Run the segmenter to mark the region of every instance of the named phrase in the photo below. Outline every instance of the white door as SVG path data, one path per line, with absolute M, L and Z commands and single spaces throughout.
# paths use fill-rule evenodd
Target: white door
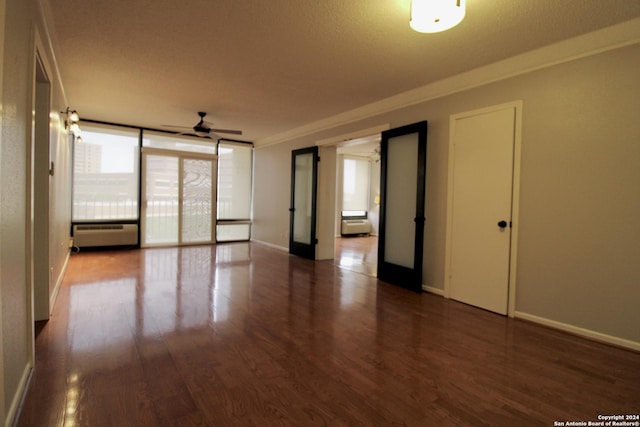
M 507 314 L 509 294 L 513 194 L 514 170 L 514 153 L 516 137 L 516 105 L 508 105 L 494 109 L 456 115 L 451 118 L 450 174 L 448 226 L 448 293 L 450 298 L 502 314 Z

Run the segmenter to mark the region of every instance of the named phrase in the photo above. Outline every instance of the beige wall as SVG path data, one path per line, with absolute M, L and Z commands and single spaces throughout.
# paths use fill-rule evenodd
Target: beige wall
M 2 89 L 4 80 L 4 43 L 0 41 L 0 86 L 0 114 L 0 201 L 2 196 L 1 190 L 2 188 L 2 158 L 3 137 L 1 129 L 4 127 L 4 123 L 1 111 L 3 110 L 4 103 L 3 101 L 4 90 Z M 0 339 L 0 420 L 4 422 L 6 419 L 4 376 L 4 339 Z M 2 263 L 1 259 L 2 243 L 2 234 L 1 230 L 2 218 L 2 211 L 0 207 L 0 338 L 3 337 L 4 324 L 3 319 L 3 305 L 1 302 L 4 301 L 2 287 Z M 0 0 L 0 40 L 4 40 L 5 34 L 5 18 L 6 0 Z
M 296 148 L 313 145 L 320 140 L 386 123 L 394 127 L 426 119 L 429 123 L 428 139 L 426 229 L 424 261 L 424 284 L 443 290 L 444 280 L 449 115 L 517 100 L 523 101 L 520 213 L 517 273 L 516 310 L 519 314 L 533 316 L 640 344 L 640 311 L 636 308 L 640 297 L 640 207 L 640 124 L 638 120 L 640 92 L 640 45 L 636 44 L 564 63 L 356 122 L 255 151 L 255 186 L 253 239 L 287 247 L 290 150 Z
M 9 424 L 15 412 L 31 366 L 33 350 L 32 295 L 27 238 L 30 225 L 28 218 L 32 201 L 30 195 L 30 159 L 31 152 L 33 96 L 36 44 L 40 44 L 41 56 L 52 68 L 47 70 L 51 84 L 51 110 L 52 124 L 51 159 L 57 162 L 60 173 L 50 179 L 51 223 L 50 236 L 35 236 L 37 246 L 50 241 L 50 268 L 53 272 L 53 281 L 57 283 L 62 274 L 68 253 L 66 245 L 69 232 L 69 145 L 60 126 L 59 113 L 66 108 L 66 103 L 49 44 L 38 0 L 7 0 L 0 3 L 4 8 L 2 47 L 2 76 L 0 152 L 0 243 L 0 293 L 1 297 L 0 364 L 2 372 L 0 411 L 5 425 Z

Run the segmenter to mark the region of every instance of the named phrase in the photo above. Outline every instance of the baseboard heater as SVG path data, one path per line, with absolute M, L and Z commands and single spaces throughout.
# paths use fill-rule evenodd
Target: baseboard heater
M 371 231 L 371 222 L 367 219 L 355 219 L 351 220 L 342 220 L 341 227 L 341 235 L 350 235 L 369 234 Z
M 84 224 L 82 225 L 74 225 L 73 230 L 73 241 L 75 246 L 80 247 L 97 247 L 120 246 L 129 246 L 138 244 L 138 224 Z

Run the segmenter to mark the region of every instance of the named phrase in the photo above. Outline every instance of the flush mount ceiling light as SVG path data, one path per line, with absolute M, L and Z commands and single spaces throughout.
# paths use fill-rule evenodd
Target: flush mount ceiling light
M 412 0 L 410 27 L 416 31 L 424 33 L 433 33 L 443 31 L 452 28 L 461 22 L 465 15 L 465 6 L 466 0 Z

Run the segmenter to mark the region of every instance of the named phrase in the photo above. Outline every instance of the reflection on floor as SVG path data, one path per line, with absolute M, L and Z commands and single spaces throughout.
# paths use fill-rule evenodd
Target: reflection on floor
M 52 314 L 35 341 L 35 364 L 15 427 L 235 426 L 551 426 L 555 420 L 594 420 L 598 414 L 637 414 L 640 407 L 640 355 L 527 322 L 498 315 L 425 292 L 418 294 L 336 266 L 331 262 L 316 262 L 256 243 L 232 243 L 209 246 L 85 252 L 71 256 Z M 345 239 L 341 243 L 353 246 L 368 240 Z
M 340 237 L 336 239 L 336 244 L 335 265 L 348 270 L 365 274 L 373 277 L 377 277 L 377 260 L 378 240 L 377 236 L 357 236 L 353 237 Z

